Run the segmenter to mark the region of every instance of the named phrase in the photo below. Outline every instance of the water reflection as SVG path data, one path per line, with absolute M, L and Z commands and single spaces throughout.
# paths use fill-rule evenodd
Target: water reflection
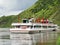
M 0 45 L 11 45 L 11 41 L 8 39 L 0 39 Z
M 0 28 L 0 45 L 11 45 L 10 35 L 9 28 L 2 28 L 4 29 Z
M 35 34 L 13 34 L 11 33 L 10 35 L 9 29 L 5 29 L 7 28 L 3 29 L 0 29 L 0 45 L 34 45 L 32 44 L 36 45 L 38 41 L 40 44 L 39 45 L 41 44 L 41 42 L 51 42 L 49 43 L 53 42 L 54 44 L 55 45 L 56 42 L 53 41 L 56 41 L 57 37 L 57 33 L 54 31 L 47 31 L 49 32 L 43 31 L 42 32 Z M 47 43 L 46 45 L 48 45 Z M 11 39 L 10 40 L 10 38 L 11 38 Z M 44 44 L 42 44 L 42 45 L 43 45 Z M 52 43 L 52 45 L 53 45 L 53 44 Z

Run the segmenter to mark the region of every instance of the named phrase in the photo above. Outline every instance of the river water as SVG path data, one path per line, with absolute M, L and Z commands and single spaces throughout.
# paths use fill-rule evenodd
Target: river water
M 34 45 L 36 45 L 37 42 L 41 42 L 39 43 L 44 42 L 51 42 L 49 43 L 56 41 L 57 37 L 57 33 L 56 32 L 48 31 L 49 32 L 45 31 L 44 31 L 38 34 L 39 33 L 35 34 L 11 34 L 9 30 L 9 28 L 0 28 L 0 45 L 33 45 L 34 42 Z M 53 44 L 52 43 L 52 45 L 53 45 Z

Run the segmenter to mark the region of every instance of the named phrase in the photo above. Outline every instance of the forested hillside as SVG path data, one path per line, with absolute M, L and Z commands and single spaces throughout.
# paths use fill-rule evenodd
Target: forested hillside
M 20 23 L 22 19 L 25 18 L 35 17 L 36 19 L 38 17 L 47 19 L 48 17 L 48 19 L 53 21 L 55 23 L 59 25 L 60 25 L 60 0 L 38 0 L 36 3 L 29 8 L 25 10 L 21 13 L 16 16 L 11 15 L 13 16 L 6 16 L 8 17 L 5 16 L 1 17 L 0 20 L 0 27 L 10 27 L 12 22 L 18 22 L 18 15 L 20 18 Z

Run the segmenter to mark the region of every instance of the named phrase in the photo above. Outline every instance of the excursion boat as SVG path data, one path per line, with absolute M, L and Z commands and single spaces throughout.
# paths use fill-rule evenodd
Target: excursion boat
M 41 21 L 38 17 L 37 19 L 33 18 L 28 18 L 30 19 L 22 19 L 22 23 L 12 23 L 12 28 L 10 30 L 11 33 L 30 33 L 28 34 L 36 33 L 40 33 L 42 31 L 50 31 L 48 30 L 52 31 L 56 31 L 58 27 L 57 25 L 52 23 L 52 21 L 47 20 L 49 19 L 44 20 L 46 19 L 41 19 Z

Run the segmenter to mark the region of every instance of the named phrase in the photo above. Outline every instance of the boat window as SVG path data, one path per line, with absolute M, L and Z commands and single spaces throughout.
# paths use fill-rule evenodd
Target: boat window
M 46 23 L 46 21 L 43 22 Z
M 43 28 L 47 28 L 47 26 L 42 26 Z
M 20 28 L 20 26 L 16 26 L 16 28 Z
M 27 27 L 29 27 L 28 25 Z
M 33 26 L 30 27 L 33 28 Z
M 54 28 L 57 26 L 52 26 Z
M 55 28 L 57 26 L 48 26 L 48 28 Z
M 23 20 L 23 23 L 29 23 L 29 21 L 27 20 Z
M 30 26 L 27 26 L 28 29 Z
M 41 26 L 37 25 L 35 25 L 34 28 L 41 28 Z

